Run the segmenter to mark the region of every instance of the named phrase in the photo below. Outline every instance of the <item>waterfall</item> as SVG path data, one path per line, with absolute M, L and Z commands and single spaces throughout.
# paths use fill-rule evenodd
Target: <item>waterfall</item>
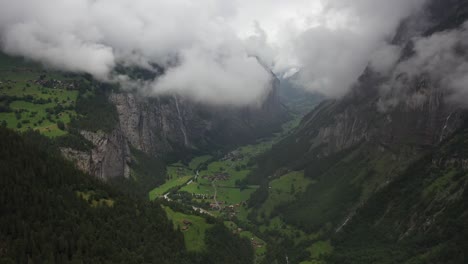
M 177 97 L 178 96 L 174 95 L 175 103 L 179 120 L 180 126 L 181 131 L 184 137 L 184 144 L 186 147 L 190 144 L 188 144 L 188 140 L 186 130 L 180 110 Z

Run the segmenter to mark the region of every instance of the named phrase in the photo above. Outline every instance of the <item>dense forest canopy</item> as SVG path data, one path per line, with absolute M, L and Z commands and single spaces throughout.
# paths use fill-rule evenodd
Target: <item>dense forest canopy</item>
M 114 190 L 107 185 L 77 170 L 72 163 L 63 159 L 57 150 L 50 146 L 48 139 L 34 132 L 29 132 L 21 136 L 8 129 L 0 128 L 0 179 L 1 183 L 0 208 L 0 257 L 1 263 L 220 263 L 246 263 L 252 261 L 252 250 L 248 242 L 233 236 L 222 226 L 212 229 L 206 236 L 207 243 L 216 253 L 191 254 L 186 251 L 182 234 L 175 230 L 158 203 L 134 199 Z

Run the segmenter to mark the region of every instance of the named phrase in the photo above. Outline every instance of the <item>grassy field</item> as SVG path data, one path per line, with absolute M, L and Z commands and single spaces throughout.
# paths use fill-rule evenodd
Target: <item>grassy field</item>
M 227 228 L 231 230 L 235 233 L 242 237 L 246 238 L 253 243 L 254 249 L 257 256 L 257 261 L 261 260 L 259 258 L 263 257 L 264 256 L 266 252 L 267 246 L 266 242 L 251 232 L 247 230 L 243 230 L 239 228 L 235 222 L 229 221 L 225 221 L 224 223 Z
M 102 206 L 113 207 L 113 206 L 115 202 L 114 200 L 109 198 L 110 199 L 102 198 L 97 199 L 94 197 L 92 197 L 96 194 L 92 191 L 84 192 L 77 191 L 76 194 L 77 196 L 86 201 L 90 204 L 91 207 L 100 207 Z
M 175 179 L 186 176 L 190 175 L 194 176 L 194 172 L 183 164 L 179 162 L 180 163 L 175 163 L 170 165 L 166 167 L 168 179 Z
M 321 257 L 322 256 L 329 254 L 333 251 L 333 247 L 331 245 L 330 241 L 319 241 L 317 242 L 316 242 L 309 247 L 308 250 L 310 252 L 312 260 L 313 259 L 317 259 Z
M 195 157 L 187 164 L 180 162 L 172 164 L 166 167 L 167 175 L 166 183 L 150 192 L 150 200 L 162 195 L 176 187 L 180 187 L 179 194 L 186 193 L 192 194 L 196 196 L 184 195 L 184 202 L 207 209 L 208 204 L 214 204 L 215 187 L 217 199 L 221 204 L 222 209 L 208 209 L 209 213 L 216 217 L 224 219 L 227 227 L 240 236 L 248 239 L 254 248 L 258 264 L 264 258 L 267 250 L 267 245 L 264 241 L 249 230 L 238 229 L 238 224 L 249 224 L 248 216 L 251 210 L 244 204 L 259 187 L 245 185 L 245 180 L 255 167 L 251 161 L 259 155 L 270 149 L 273 144 L 288 134 L 290 130 L 298 124 L 299 118 L 283 125 L 284 131 L 270 138 L 261 140 L 254 144 L 243 146 L 228 153 L 223 157 L 216 159 L 209 155 Z M 294 199 L 296 195 L 303 192 L 314 181 L 304 178 L 304 172 L 291 172 L 279 178 L 275 179 L 270 183 L 269 196 L 267 200 L 260 210 L 269 215 L 274 208 L 279 205 Z M 184 232 L 185 240 L 189 249 L 195 251 L 202 250 L 204 235 L 207 227 L 202 217 L 187 215 L 175 212 L 166 207 L 166 211 L 176 227 L 183 227 L 183 219 L 188 220 L 196 224 Z M 318 238 L 317 234 L 307 234 L 291 226 L 286 225 L 280 217 L 275 217 L 259 227 L 259 231 L 264 234 L 273 231 L 297 243 L 311 243 Z M 194 180 L 189 184 L 185 184 L 193 178 Z M 198 170 L 198 178 L 194 178 Z M 229 175 L 223 178 L 219 175 Z
M 212 156 L 210 155 L 202 155 L 204 156 L 200 156 L 196 157 L 190 161 L 189 166 L 190 169 L 195 170 L 201 165 L 207 162 L 212 159 Z
M 189 185 L 182 187 L 180 191 L 183 191 L 196 194 L 203 194 L 211 196 L 215 193 L 211 180 L 207 178 L 220 173 L 225 173 L 229 174 L 229 178 L 225 180 L 218 180 L 214 183 L 216 184 L 218 201 L 221 201 L 228 205 L 240 203 L 247 200 L 254 191 L 256 190 L 257 186 L 247 186 L 241 190 L 235 183 L 244 179 L 251 171 L 247 168 L 241 169 L 239 166 L 245 166 L 247 162 L 245 159 L 240 159 L 235 161 L 227 160 L 222 160 L 214 161 L 209 163 L 206 170 L 200 171 L 197 181 Z M 201 158 L 195 158 L 198 163 Z M 204 156 L 203 160 L 208 160 L 208 158 Z
M 73 82 L 79 79 L 78 77 L 66 77 L 63 73 L 46 71 L 39 65 L 16 58 L 0 54 L 0 106 L 2 106 L 2 111 L 0 111 L 0 121 L 5 127 L 22 131 L 29 129 L 39 130 L 42 134 L 51 137 L 64 135 L 68 132 L 58 127 L 58 123 L 68 124 L 72 116 L 78 115 L 73 109 L 76 103 L 78 94 L 78 90 L 74 89 Z
M 206 220 L 202 217 L 193 215 L 189 215 L 177 212 L 166 206 L 163 207 L 167 214 L 169 219 L 173 222 L 175 229 L 180 228 L 184 236 L 184 240 L 186 245 L 187 250 L 192 251 L 202 251 L 205 247 L 205 231 L 213 225 L 206 223 Z M 185 225 L 183 220 L 188 221 L 192 222 L 191 223 L 187 230 L 182 230 Z
M 237 188 L 227 188 L 217 187 L 218 189 L 218 201 L 223 201 L 227 204 L 237 204 L 247 200 L 246 198 L 250 197 L 250 195 L 257 189 L 253 188 L 252 188 L 241 190 Z
M 330 242 L 329 240 L 325 241 L 318 241 L 314 243 L 309 247 L 308 246 L 307 250 L 310 254 L 311 260 L 306 261 L 299 263 L 302 264 L 325 264 L 327 263 L 320 259 L 323 258 L 321 257 L 331 254 L 333 251 L 333 247 Z
M 153 200 L 163 195 L 173 188 L 182 186 L 183 185 L 187 183 L 193 176 L 184 176 L 182 177 L 168 180 L 167 182 L 149 192 L 149 200 Z
M 313 181 L 309 179 L 304 177 L 304 172 L 302 171 L 297 172 L 293 171 L 278 178 L 270 182 L 268 198 L 260 208 L 260 212 L 264 214 L 266 218 L 270 218 L 270 216 L 275 207 L 280 205 L 291 201 L 295 199 L 296 195 L 304 192 L 309 185 L 313 183 Z
M 153 190 L 150 194 L 150 200 L 162 195 L 170 189 L 177 186 L 181 186 L 179 191 L 212 197 L 216 194 L 212 184 L 216 185 L 217 195 L 217 200 L 226 206 L 239 204 L 248 200 L 252 193 L 260 186 L 247 186 L 242 183 L 254 168 L 251 164 L 251 160 L 260 154 L 270 149 L 273 144 L 289 132 L 290 129 L 298 124 L 299 119 L 295 119 L 283 126 L 284 131 L 275 135 L 269 139 L 260 140 L 255 144 L 240 147 L 227 154 L 222 158 L 216 159 L 209 155 L 195 157 L 186 165 L 180 162 L 169 165 L 166 169 L 169 178 L 165 184 Z M 280 193 L 280 195 L 272 194 L 272 198 L 266 206 L 269 213 L 277 203 L 281 202 L 288 201 L 293 194 L 289 194 L 291 186 L 297 185 L 296 192 L 301 192 L 310 182 L 304 179 L 303 173 L 298 172 L 289 174 L 273 183 L 275 191 Z M 204 169 L 200 171 L 197 179 L 189 185 L 184 185 L 178 181 L 187 175 L 195 175 L 197 170 L 200 169 L 202 164 Z M 226 173 L 228 177 L 221 179 L 217 179 L 213 182 L 213 177 L 221 173 Z M 210 198 L 206 200 L 201 200 L 193 199 L 197 202 L 203 202 L 214 203 L 214 199 Z M 241 216 L 245 221 L 247 213 L 244 209 Z
M 295 245 L 297 245 L 304 242 L 311 241 L 315 240 L 320 237 L 321 233 L 316 233 L 308 234 L 301 230 L 296 227 L 287 224 L 279 217 L 277 216 L 267 220 L 263 220 L 264 224 L 259 226 L 260 232 L 264 233 L 270 231 L 275 231 L 282 235 L 281 236 L 289 239 L 294 242 Z
M 166 167 L 167 175 L 167 179 L 166 183 L 151 191 L 149 195 L 151 200 L 164 194 L 171 189 L 175 187 L 182 187 L 180 191 L 196 194 L 201 194 L 213 196 L 215 192 L 211 181 L 208 177 L 221 173 L 228 173 L 230 178 L 223 180 L 217 180 L 215 183 L 217 187 L 217 196 L 219 201 L 223 201 L 227 204 L 236 204 L 247 200 L 258 186 L 247 186 L 241 190 L 235 183 L 244 179 L 251 172 L 247 166 L 248 160 L 253 156 L 248 154 L 253 151 L 253 147 L 241 150 L 236 150 L 236 156 L 235 160 L 227 159 L 213 160 L 213 156 L 206 155 L 195 157 L 186 165 L 180 162 L 172 164 Z M 206 165 L 204 170 L 200 171 L 198 179 L 190 184 L 182 186 L 194 176 L 199 168 L 202 164 Z

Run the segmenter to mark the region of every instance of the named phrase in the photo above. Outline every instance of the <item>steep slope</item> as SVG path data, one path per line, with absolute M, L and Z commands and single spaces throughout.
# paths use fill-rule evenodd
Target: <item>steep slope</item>
M 465 263 L 467 259 L 466 255 L 468 228 L 467 185 L 468 181 L 467 166 L 467 147 L 468 129 L 464 129 L 422 158 L 413 165 L 400 176 L 374 196 L 358 211 L 356 215 L 342 231 L 335 237 L 335 251 L 330 259 L 331 263 Z
M 58 151 L 49 140 L 33 132 L 20 136 L 5 128 L 0 128 L 0 182 L 0 263 L 220 263 L 252 263 L 253 253 L 248 241 L 233 236 L 221 223 L 210 229 L 205 239 L 208 249 L 216 249 L 216 253 L 204 252 L 196 254 L 188 253 L 185 249 L 182 233 L 175 230 L 158 203 L 151 203 L 131 198 L 116 191 L 92 177 L 79 171 L 69 162 L 63 159 Z M 226 246 L 216 244 L 219 239 L 226 241 Z
M 297 85 L 295 80 L 295 76 L 290 76 L 292 77 L 282 79 L 279 91 L 279 95 L 282 103 L 293 113 L 301 116 L 306 114 L 310 112 L 319 102 L 323 100 L 322 96 L 318 94 L 313 94 L 303 89 Z
M 285 110 L 280 104 L 277 92 L 279 81 L 274 79 L 271 90 L 265 101 L 260 106 L 243 107 L 215 106 L 192 102 L 187 98 L 176 96 L 170 96 L 154 98 L 143 97 L 133 93 L 115 93 L 110 96 L 110 100 L 116 107 L 119 117 L 121 129 L 132 146 L 150 155 L 161 156 L 173 153 L 178 154 L 189 151 L 204 151 L 217 148 L 229 148 L 236 145 L 251 142 L 257 138 L 268 135 L 277 130 L 287 117 Z
M 130 178 L 132 169 L 132 161 L 136 155 L 147 155 L 146 159 L 173 160 L 185 159 L 193 153 L 204 153 L 216 150 L 224 151 L 238 145 L 250 142 L 279 130 L 281 125 L 288 117 L 287 110 L 280 104 L 278 95 L 279 81 L 272 75 L 271 87 L 264 101 L 260 105 L 242 107 L 228 106 L 219 106 L 197 103 L 178 95 L 170 96 L 148 97 L 137 91 L 124 91 L 115 85 L 97 82 L 87 75 L 72 74 L 45 69 L 40 65 L 32 63 L 23 59 L 0 54 L 0 125 L 21 131 L 32 129 L 57 140 L 62 147 L 62 151 L 67 158 L 75 162 L 80 169 L 104 180 L 123 177 Z M 139 69 L 120 69 L 134 78 L 148 78 L 147 74 L 152 74 Z
M 456 183 L 452 183 L 450 167 L 433 167 L 433 163 L 423 159 L 428 155 L 435 155 L 434 149 L 443 151 L 447 143 L 463 126 L 467 115 L 464 108 L 447 100 L 452 91 L 427 74 L 412 75 L 404 72 L 398 76 L 399 84 L 393 86 L 392 78 L 373 71 L 369 67 L 361 77 L 350 93 L 341 99 L 325 101 L 303 118 L 300 125 L 293 134 L 274 146 L 272 150 L 258 159 L 259 169 L 250 175 L 250 182 L 264 185 L 251 199 L 251 206 L 260 208 L 268 197 L 268 182 L 290 171 L 304 171 L 305 176 L 314 181 L 302 194 L 296 196 L 294 200 L 278 205 L 273 211 L 275 216 L 310 233 L 318 234 L 318 239 L 326 240 L 341 234 L 350 226 L 350 233 L 333 241 L 338 247 L 335 263 L 393 263 L 415 257 L 414 263 L 443 263 L 441 254 L 447 254 L 451 242 L 441 243 L 448 238 L 442 235 L 450 226 L 444 222 L 453 216 L 460 225 L 464 220 L 464 210 L 442 210 L 452 206 L 459 208 L 465 199 L 463 195 L 466 176 L 460 166 L 453 173 L 457 175 Z M 416 36 L 426 37 L 459 27 L 468 19 L 468 4 L 463 0 L 449 2 L 435 0 L 429 2 L 424 12 L 403 22 L 392 43 L 401 46 L 403 50 L 400 63 L 411 59 L 414 54 L 413 46 Z M 454 195 L 437 195 L 425 201 L 421 197 L 432 182 L 438 182 L 437 192 L 450 193 Z M 459 254 L 459 247 L 454 247 L 453 263 L 463 263 L 463 254 Z M 403 240 L 398 250 L 392 251 L 390 244 Z M 304 256 L 290 254 L 291 259 L 304 260 Z M 442 160 L 445 154 L 449 157 L 455 154 L 445 151 L 439 156 Z M 435 249 L 433 260 L 430 256 L 421 256 Z M 386 242 L 385 246 L 379 246 L 379 236 Z M 423 176 L 435 172 L 431 177 L 425 182 Z M 361 251 L 353 255 L 352 245 Z M 422 227 L 432 232 L 415 231 Z M 287 241 L 280 242 L 283 247 L 287 247 Z M 456 136 L 463 138 L 467 135 L 463 133 Z M 422 249 L 418 243 L 427 244 Z M 393 259 L 391 254 L 401 254 Z M 401 179 L 411 187 L 405 187 Z M 435 248 L 439 242 L 443 248 Z M 406 246 L 407 250 L 397 251 Z M 366 219 L 371 214 L 373 220 Z M 464 227 L 458 226 L 462 233 Z
M 171 258 L 177 259 L 183 255 L 177 256 L 163 252 L 167 250 L 175 252 L 182 246 L 180 234 L 173 232 L 161 209 L 157 205 L 149 206 L 139 202 L 128 200 L 93 179 L 74 169 L 72 165 L 59 157 L 58 153 L 52 154 L 47 146 L 47 142 L 38 135 L 30 134 L 23 138 L 6 129 L 1 129 L 1 156 L 0 154 L 2 189 L 1 215 L 2 251 L 1 257 L 5 262 L 9 259 L 15 263 L 29 263 L 33 262 L 64 263 L 71 260 L 92 263 L 100 263 L 106 259 L 121 263 L 138 263 L 141 257 L 147 260 L 160 258 L 162 262 L 171 263 Z M 148 252 L 151 247 L 151 255 L 138 257 L 139 252 Z M 148 245 L 137 243 L 140 239 L 147 241 Z M 123 230 L 117 226 L 125 223 L 127 227 Z M 135 211 L 140 211 L 141 215 L 135 215 Z M 156 253 L 155 248 L 159 248 Z
M 149 157 L 166 160 L 177 159 L 184 159 L 194 153 L 208 153 L 215 150 L 224 151 L 238 145 L 252 142 L 261 137 L 269 135 L 278 130 L 288 117 L 286 109 L 281 105 L 277 92 L 280 81 L 273 77 L 271 89 L 262 105 L 241 107 L 233 106 L 218 106 L 196 103 L 188 99 L 179 96 L 145 97 L 138 93 L 124 92 L 116 90 L 108 91 L 106 95 L 109 101 L 102 100 L 103 104 L 111 107 L 117 118 L 110 130 L 104 133 L 97 133 L 79 125 L 76 127 L 82 136 L 93 143 L 94 147 L 91 151 L 84 151 L 71 148 L 63 149 L 65 156 L 77 163 L 80 168 L 104 180 L 119 177 L 129 178 L 132 156 L 131 149 L 133 148 L 144 153 Z M 90 112 L 83 116 L 96 115 Z

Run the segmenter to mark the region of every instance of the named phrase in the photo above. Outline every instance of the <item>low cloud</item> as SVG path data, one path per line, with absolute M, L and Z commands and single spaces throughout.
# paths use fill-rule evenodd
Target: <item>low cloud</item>
M 97 79 L 104 80 L 108 80 L 110 72 L 116 64 L 112 48 L 98 43 L 86 42 L 67 32 L 62 32 L 60 37 L 57 38 L 53 36 L 54 32 L 50 32 L 37 24 L 18 24 L 10 27 L 3 33 L 3 49 L 6 53 L 24 56 L 31 59 L 42 62 L 52 67 L 59 69 L 64 69 L 69 71 L 84 72 L 92 73 Z
M 244 103 L 260 102 L 265 95 L 271 82 L 272 77 L 266 69 L 260 66 L 259 62 L 255 57 L 249 56 L 242 52 L 238 54 L 230 51 L 228 56 L 224 56 L 198 50 L 190 50 L 182 53 L 181 55 L 183 63 L 179 67 L 170 68 L 162 77 L 150 84 L 151 91 L 156 94 L 167 94 L 176 93 L 184 95 L 201 102 L 214 102 L 220 104 L 238 105 Z
M 134 87 L 138 86 L 151 95 L 175 93 L 185 95 L 202 102 L 240 105 L 258 103 L 268 91 L 271 79 L 269 68 L 280 76 L 296 75 L 298 84 L 308 90 L 335 97 L 345 94 L 354 83 L 369 63 L 378 70 L 385 71 L 392 65 L 391 55 L 397 50 L 381 48 L 393 34 L 400 21 L 422 6 L 424 0 L 359 0 L 355 1 L 337 0 L 318 0 L 313 2 L 304 0 L 279 1 L 259 0 L 250 1 L 204 0 L 138 0 L 42 0 L 0 0 L 0 47 L 4 52 L 29 58 L 60 70 L 89 73 L 99 80 L 106 81 L 126 80 L 125 84 Z M 128 77 L 116 75 L 114 70 L 117 65 L 136 66 L 151 70 L 155 64 L 166 68 L 166 74 L 157 79 L 147 82 L 129 81 Z
M 0 39 L 1 49 L 8 54 L 23 56 L 43 63 L 50 67 L 67 71 L 89 73 L 101 81 L 125 80 L 126 85 L 134 87 L 139 86 L 150 94 L 178 93 L 190 96 L 197 100 L 216 103 L 249 104 L 259 101 L 268 89 L 271 77 L 269 73 L 246 48 L 244 42 L 228 22 L 231 17 L 236 14 L 238 8 L 229 1 L 203 0 L 194 2 L 186 0 L 142 0 L 137 2 L 130 0 L 72 0 L 68 1 L 54 0 L 35 1 L 31 0 L 20 0 L 16 1 L 0 0 Z M 128 77 L 115 75 L 114 69 L 117 65 L 136 66 L 151 70 L 154 63 L 167 69 L 166 74 L 160 78 L 151 82 L 129 81 Z
M 361 0 L 355 1 L 332 0 L 324 2 L 324 16 L 313 26 L 304 31 L 298 30 L 296 35 L 290 41 L 294 44 L 291 49 L 296 65 L 281 68 L 289 68 L 293 66 L 299 70 L 297 82 L 310 91 L 316 91 L 331 97 L 338 97 L 348 92 L 369 64 L 379 71 L 388 71 L 398 57 L 398 49 L 387 44 L 394 34 L 402 19 L 420 10 L 425 1 L 419 0 L 396 0 L 392 1 L 380 0 Z
M 388 44 L 383 44 L 375 50 L 375 52 L 371 55 L 370 62 L 370 66 L 373 70 L 378 72 L 384 75 L 388 75 L 397 63 L 401 55 L 402 50 L 400 46 Z
M 410 88 L 429 85 L 434 89 L 446 95 L 447 100 L 452 103 L 456 103 L 467 107 L 468 93 L 468 55 L 466 51 L 468 50 L 468 23 L 466 23 L 459 29 L 437 33 L 425 38 L 417 38 L 413 40 L 414 44 L 414 54 L 410 58 L 399 63 L 395 68 L 392 74 L 389 82 L 382 87 L 383 91 L 390 99 L 381 102 L 380 106 L 383 110 L 397 105 L 402 102 L 408 105 L 421 105 L 427 101 L 429 94 L 421 94 L 421 91 L 415 90 Z

